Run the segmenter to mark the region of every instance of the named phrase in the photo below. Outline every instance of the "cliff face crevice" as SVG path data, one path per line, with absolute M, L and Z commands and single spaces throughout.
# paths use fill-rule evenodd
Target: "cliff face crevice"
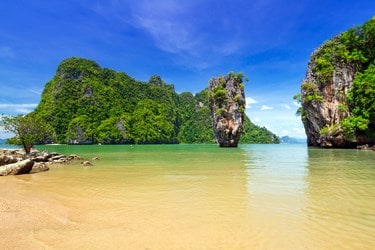
M 375 102 L 371 89 L 372 87 L 372 71 L 368 71 L 364 77 L 364 80 L 356 80 L 358 74 L 360 75 L 374 63 L 375 39 L 375 19 L 373 18 L 362 26 L 351 29 L 327 41 L 311 55 L 306 72 L 306 76 L 301 85 L 301 91 L 302 119 L 307 137 L 307 142 L 309 146 L 315 146 L 345 148 L 350 148 L 364 143 L 374 144 L 374 111 L 370 104 Z M 357 100 L 365 100 L 365 102 L 360 102 Z

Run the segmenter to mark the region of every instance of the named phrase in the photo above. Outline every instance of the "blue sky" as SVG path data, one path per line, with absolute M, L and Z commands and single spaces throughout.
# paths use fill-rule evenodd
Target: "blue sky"
M 375 4 L 374 0 L 310 1 L 291 0 L 287 1 L 265 0 L 240 1 L 182 0 L 140 0 L 134 1 L 122 0 L 66 0 L 62 1 L 48 0 L 21 1 L 17 0 L 2 0 L 0 5 L 0 114 L 30 113 L 39 101 L 44 86 L 53 76 L 59 63 L 64 59 L 74 56 L 88 58 L 94 60 L 102 66 L 124 72 L 139 80 L 146 81 L 152 74 L 158 74 L 168 83 L 174 84 L 177 92 L 189 91 L 195 93 L 207 87 L 210 78 L 231 71 L 244 73 L 250 81 L 246 83 L 245 93 L 248 101 L 246 112 L 254 123 L 266 127 L 280 136 L 287 135 L 297 137 L 304 137 L 304 130 L 299 118 L 294 115 L 297 108 L 291 97 L 299 91 L 299 87 L 304 77 L 309 57 L 315 48 L 333 36 L 350 28 L 363 23 L 375 15 Z M 10 136 L 3 133 L 0 127 L 0 138 Z

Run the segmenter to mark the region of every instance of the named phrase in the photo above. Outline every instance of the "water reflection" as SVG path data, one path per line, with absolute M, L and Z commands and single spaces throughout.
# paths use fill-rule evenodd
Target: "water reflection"
M 371 249 L 375 244 L 373 236 L 375 235 L 375 171 L 374 167 L 375 155 L 372 151 L 344 150 L 310 148 L 308 152 L 309 158 L 306 195 L 307 199 L 306 213 L 308 218 L 307 224 L 311 235 L 319 248 L 332 248 Z
M 373 249 L 375 242 L 374 238 L 375 232 L 375 154 L 370 151 L 344 150 L 310 148 L 300 145 L 285 145 L 281 146 L 273 145 L 249 145 L 242 148 L 246 157 L 245 163 L 248 176 L 247 188 L 249 195 L 249 211 L 252 222 L 259 226 L 259 245 L 266 248 L 301 248 L 305 247 L 309 249 Z M 272 241 L 261 241 L 268 236 Z
M 281 194 L 298 193 L 303 192 L 305 186 L 305 182 L 304 180 L 307 173 L 307 160 L 308 162 L 307 148 L 303 145 L 245 145 L 243 149 L 247 157 L 245 162 L 248 175 L 248 188 L 250 193 L 265 194 L 270 193 L 283 195 Z
M 259 239 L 257 247 L 272 249 L 299 249 L 304 245 L 309 245 L 307 236 L 303 226 L 305 215 L 303 209 L 306 203 L 306 198 L 305 193 L 308 158 L 307 153 L 307 147 L 303 145 L 248 145 L 243 148 L 247 158 L 245 162 L 248 179 L 247 188 L 249 195 L 249 205 L 251 217 L 253 222 L 257 227 Z

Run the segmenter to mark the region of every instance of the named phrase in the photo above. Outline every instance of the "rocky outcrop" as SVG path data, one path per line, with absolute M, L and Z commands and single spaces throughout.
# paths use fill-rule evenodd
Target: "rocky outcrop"
M 31 154 L 27 155 L 21 150 L 0 150 L 0 176 L 14 175 L 43 172 L 49 170 L 48 165 L 55 164 L 64 164 L 69 162 L 73 160 L 82 160 L 79 156 L 75 155 L 71 155 L 67 156 L 61 154 L 55 153 L 33 151 Z
M 13 175 L 25 174 L 30 172 L 33 167 L 34 163 L 35 162 L 29 159 L 27 159 L 14 163 L 5 165 L 0 167 L 0 176 Z
M 243 128 L 245 104 L 245 100 L 243 79 L 243 75 L 239 73 L 240 74 L 229 73 L 228 76 L 221 76 L 212 78 L 209 83 L 209 99 L 211 112 L 213 120 L 213 128 L 216 139 L 220 146 L 221 147 L 237 147 Z

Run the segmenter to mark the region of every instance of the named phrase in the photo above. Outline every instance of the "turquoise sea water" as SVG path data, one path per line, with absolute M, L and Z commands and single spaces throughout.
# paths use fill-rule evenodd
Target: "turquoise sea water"
M 0 149 L 16 149 L 21 148 L 21 147 L 17 145 L 13 145 L 3 144 L 0 143 Z
M 77 154 L 93 162 L 93 167 L 82 167 L 78 161 L 65 166 L 52 166 L 50 171 L 33 175 L 4 178 L 0 178 L 0 185 L 10 193 L 16 190 L 18 199 L 33 199 L 32 204 L 39 202 L 47 207 L 51 222 L 41 226 L 37 223 L 22 226 L 25 230 L 31 231 L 33 240 L 24 243 L 35 247 L 41 245 L 53 248 L 78 248 L 180 249 L 374 249 L 375 242 L 375 152 L 369 151 L 310 148 L 303 145 L 242 145 L 238 148 L 220 148 L 215 145 L 105 145 L 73 146 L 59 145 L 38 148 L 66 154 Z M 94 162 L 92 157 L 100 157 Z

